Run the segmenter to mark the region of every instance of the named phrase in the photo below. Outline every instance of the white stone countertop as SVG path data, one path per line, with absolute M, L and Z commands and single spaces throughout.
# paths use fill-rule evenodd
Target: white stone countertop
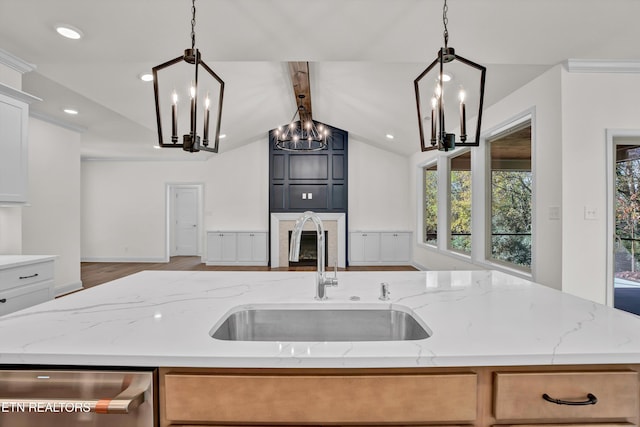
M 562 293 L 534 283 L 495 271 L 413 272 L 339 272 L 339 287 L 327 289 L 329 300 L 322 302 L 313 300 L 315 272 L 258 272 L 146 271 L 29 308 L 0 318 L 0 364 L 25 364 L 143 366 L 321 368 L 543 365 L 640 363 L 640 317 Z M 363 307 L 399 306 L 421 318 L 434 335 L 417 341 L 356 342 L 239 342 L 216 340 L 210 337 L 211 328 L 234 307 L 253 304 L 301 304 L 308 309 L 321 306 Z M 390 284 L 391 301 L 379 302 L 379 282 Z M 360 301 L 351 301 L 350 296 L 360 296 Z
M 3 269 L 15 267 L 28 264 L 35 262 L 53 260 L 58 257 L 55 255 L 0 255 L 0 269 Z

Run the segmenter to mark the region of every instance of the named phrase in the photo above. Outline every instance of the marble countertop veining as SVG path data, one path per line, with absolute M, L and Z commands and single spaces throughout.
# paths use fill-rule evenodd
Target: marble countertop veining
M 313 300 L 315 272 L 248 272 L 146 271 L 32 307 L 0 318 L 0 364 L 42 364 L 140 366 L 319 368 L 469 366 L 640 363 L 640 317 L 585 300 L 518 278 L 494 271 L 403 272 L 339 272 L 339 287 L 328 289 L 329 301 L 321 302 Z M 251 304 L 343 305 L 353 307 L 400 306 L 419 316 L 434 334 L 429 338 L 416 341 L 377 342 L 237 342 L 216 340 L 210 337 L 211 328 L 234 307 Z M 391 301 L 379 302 L 379 284 L 384 281 L 390 284 Z M 351 296 L 358 296 L 360 301 L 351 301 Z

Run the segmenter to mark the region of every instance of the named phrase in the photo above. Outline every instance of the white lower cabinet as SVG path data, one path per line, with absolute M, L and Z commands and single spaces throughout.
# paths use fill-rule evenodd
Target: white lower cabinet
M 13 257 L 8 256 L 6 257 L 0 257 L 0 316 L 7 314 L 53 299 L 54 295 L 54 262 L 52 257 L 47 257 L 43 260 L 22 261 L 17 264 L 10 261 L 4 265 L 2 262 Z
M 210 262 L 233 262 L 236 258 L 236 248 L 237 244 L 236 237 L 236 233 L 230 232 L 207 232 L 207 265 Z
M 237 261 L 242 262 L 257 263 L 261 265 L 266 265 L 267 261 L 267 233 L 261 232 L 239 232 L 237 235 Z
M 377 263 L 380 258 L 380 233 L 372 232 L 354 232 L 350 234 L 350 264 L 354 265 L 357 263 Z
M 395 262 L 401 262 L 406 263 L 411 260 L 411 232 L 382 232 L 380 235 L 380 256 L 381 260 Z
M 408 231 L 359 231 L 349 233 L 350 242 L 349 243 L 349 263 L 354 266 L 363 265 L 406 265 L 411 263 L 411 251 L 412 233 Z
M 223 231 L 209 231 L 207 234 L 207 256 L 205 262 L 208 265 L 254 265 L 258 266 L 267 265 L 267 232 Z

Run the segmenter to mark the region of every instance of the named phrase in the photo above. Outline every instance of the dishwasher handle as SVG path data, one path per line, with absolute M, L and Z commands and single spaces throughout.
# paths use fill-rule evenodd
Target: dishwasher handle
M 58 398 L 54 399 L 46 398 L 30 398 L 22 399 L 0 398 L 0 406 L 7 405 L 11 406 L 38 407 L 49 405 L 74 405 L 74 407 L 81 407 L 85 411 L 100 414 L 127 414 L 134 410 L 144 402 L 145 398 L 144 394 L 150 385 L 150 381 L 146 378 L 142 377 L 137 377 L 130 383 L 128 387 L 116 396 L 112 398 L 98 399 L 79 399 L 75 398 L 67 399 Z

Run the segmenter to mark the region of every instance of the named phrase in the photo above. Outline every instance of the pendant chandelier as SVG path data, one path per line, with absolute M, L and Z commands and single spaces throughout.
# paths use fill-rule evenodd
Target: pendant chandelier
M 195 0 L 192 0 L 191 48 L 185 50 L 184 54 L 153 68 L 154 92 L 159 143 L 159 147 L 180 148 L 189 152 L 207 151 L 217 153 L 219 144 L 224 82 L 201 58 L 201 53 L 195 46 L 195 31 L 196 15 Z M 201 136 L 197 131 L 199 125 L 202 130 Z M 159 82 L 162 73 L 162 84 Z
M 448 46 L 447 12 L 448 12 L 447 0 L 444 0 L 443 14 L 444 34 L 444 46 L 438 51 L 436 59 L 414 80 L 421 145 L 422 152 L 436 149 L 448 152 L 458 146 L 479 146 L 486 68 L 456 54 L 454 48 Z M 459 138 L 453 133 L 447 131 L 447 126 L 459 126 Z M 472 122 L 467 120 L 467 112 L 471 113 Z
M 313 120 L 304 107 L 303 102 L 305 95 L 301 93 L 298 97 L 300 101 L 296 111 L 293 116 L 289 125 L 282 127 L 282 126 L 272 131 L 276 148 L 287 151 L 318 151 L 326 149 L 327 145 L 327 141 L 330 136 L 328 128 L 324 125 Z M 296 116 L 298 116 L 298 120 L 296 122 Z

